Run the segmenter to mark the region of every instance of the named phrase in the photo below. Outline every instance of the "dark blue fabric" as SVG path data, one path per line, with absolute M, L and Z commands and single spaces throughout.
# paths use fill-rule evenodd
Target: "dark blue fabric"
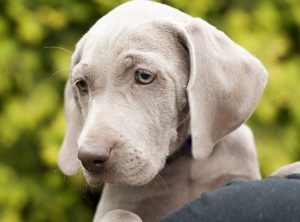
M 233 181 L 226 186 L 214 192 L 203 193 L 200 198 L 185 206 L 180 210 L 161 221 L 162 222 L 257 222 L 300 222 L 300 174 L 295 174 L 285 177 L 287 178 L 277 177 L 269 177 L 263 180 L 255 181 Z

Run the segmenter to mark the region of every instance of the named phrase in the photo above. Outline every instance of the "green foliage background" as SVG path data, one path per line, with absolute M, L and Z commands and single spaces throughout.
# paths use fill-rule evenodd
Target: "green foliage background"
M 0 222 L 39 221 L 91 221 L 94 202 L 90 200 L 88 191 L 81 179 L 70 179 L 63 176 L 56 165 L 58 151 L 63 137 L 65 125 L 62 107 L 64 84 L 68 76 L 70 56 L 76 42 L 98 18 L 122 2 L 121 0 L 92 0 L 86 1 L 70 0 L 0 0 L 0 140 Z M 268 86 L 254 116 L 250 119 L 249 124 L 255 133 L 262 173 L 265 177 L 280 166 L 300 159 L 300 101 L 300 0 L 164 0 L 163 2 L 178 8 L 194 16 L 200 16 L 227 33 L 234 40 L 262 60 L 270 74 Z

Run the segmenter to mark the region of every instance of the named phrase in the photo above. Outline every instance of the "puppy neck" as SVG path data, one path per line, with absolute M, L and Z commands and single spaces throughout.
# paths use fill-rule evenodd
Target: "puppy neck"
M 191 136 L 190 134 L 180 147 L 179 149 L 178 149 L 168 157 L 166 161 L 166 165 L 169 165 L 176 161 L 178 158 L 184 155 L 184 156 L 188 156 L 191 157 L 191 147 L 192 141 Z

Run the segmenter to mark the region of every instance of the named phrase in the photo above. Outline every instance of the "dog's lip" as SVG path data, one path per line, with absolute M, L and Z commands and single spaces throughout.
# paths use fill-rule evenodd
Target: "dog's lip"
M 87 171 L 89 170 L 84 169 L 84 173 L 88 184 L 93 187 L 96 187 L 105 182 L 106 183 L 123 185 L 136 186 L 141 186 L 145 185 L 153 180 L 158 173 L 159 172 L 154 172 L 146 170 L 149 166 L 149 162 L 147 165 L 147 162 L 143 162 L 138 168 L 138 169 L 133 172 L 129 173 L 131 171 L 129 170 L 128 169 L 126 176 L 117 169 L 113 168 L 109 168 L 104 166 L 101 171 L 93 172 Z M 135 178 L 139 178 L 138 180 Z
M 97 187 L 104 183 L 105 182 L 104 180 L 97 177 L 91 176 L 86 176 L 86 180 L 89 186 L 90 185 L 92 187 Z

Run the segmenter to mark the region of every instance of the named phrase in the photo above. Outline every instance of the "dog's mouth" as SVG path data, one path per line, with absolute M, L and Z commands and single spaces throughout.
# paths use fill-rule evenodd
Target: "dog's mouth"
M 89 170 L 83 167 L 83 171 L 88 184 L 93 187 L 98 187 L 103 183 L 105 183 L 134 186 L 142 186 L 147 184 L 153 180 L 158 173 L 154 168 L 150 162 L 146 161 L 140 162 L 137 164 L 125 165 L 128 164 L 128 161 L 124 161 L 124 163 L 111 164 L 107 163 L 104 164 L 96 170 Z

